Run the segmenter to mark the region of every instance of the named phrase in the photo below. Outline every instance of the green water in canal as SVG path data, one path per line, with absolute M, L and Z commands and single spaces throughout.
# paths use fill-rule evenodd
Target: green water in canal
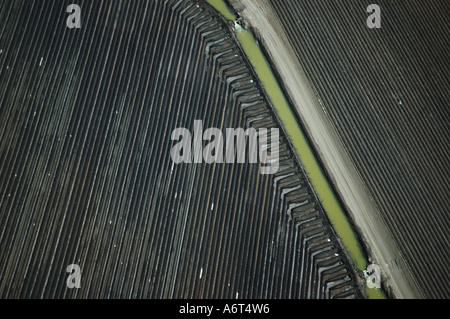
M 367 261 L 364 257 L 354 232 L 347 218 L 339 204 L 312 151 L 278 83 L 252 33 L 237 25 L 236 34 L 239 41 L 277 112 L 295 149 L 316 192 L 333 226 L 350 256 L 354 261 L 358 269 L 365 270 L 367 266 Z M 236 17 L 230 10 L 227 5 L 223 0 L 208 0 L 208 2 L 228 20 L 235 21 Z M 383 292 L 379 289 L 371 289 L 366 286 L 366 292 L 371 299 L 384 298 Z

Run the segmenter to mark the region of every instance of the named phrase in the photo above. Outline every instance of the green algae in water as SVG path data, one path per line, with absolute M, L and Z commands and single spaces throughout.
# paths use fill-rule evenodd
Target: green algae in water
M 231 11 L 226 3 L 222 0 L 207 0 L 207 2 L 215 8 L 223 17 L 227 19 L 227 20 L 234 21 L 237 19 L 236 17 Z
M 359 270 L 365 270 L 368 264 L 362 253 L 361 249 L 352 228 L 339 204 L 324 175 L 290 107 L 285 98 L 283 93 L 262 52 L 252 34 L 238 25 L 236 25 L 237 37 L 243 49 L 276 110 L 296 151 L 315 190 L 324 209 L 347 251 Z M 235 21 L 236 17 L 230 10 L 223 0 L 208 0 L 208 2 L 228 20 Z M 366 285 L 366 292 L 369 298 L 374 299 L 381 299 L 385 297 L 381 289 L 370 288 Z

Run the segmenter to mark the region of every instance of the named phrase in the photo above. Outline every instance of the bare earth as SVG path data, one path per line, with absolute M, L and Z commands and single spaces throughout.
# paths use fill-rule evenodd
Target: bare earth
M 265 0 L 230 0 L 231 4 L 260 37 L 279 73 L 289 95 L 302 120 L 323 163 L 346 208 L 369 250 L 370 261 L 381 266 L 383 276 L 397 298 L 418 298 L 423 297 L 397 248 L 392 236 L 386 226 L 343 146 L 324 110 L 314 93 L 308 81 L 275 13 Z

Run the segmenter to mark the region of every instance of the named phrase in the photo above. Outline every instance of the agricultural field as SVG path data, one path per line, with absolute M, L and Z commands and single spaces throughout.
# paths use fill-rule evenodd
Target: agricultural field
M 58 2 L 36 0 L 1 4 L 0 15 L 2 23 L 0 46 L 0 104 L 0 297 L 7 298 L 357 298 L 365 296 L 364 280 L 343 248 L 256 75 L 233 34 L 233 26 L 207 3 L 191 1 L 91 1 L 81 3 L 83 19 L 80 28 L 66 28 L 65 6 Z M 277 171 L 262 175 L 263 163 L 206 163 L 200 153 L 208 150 L 207 141 L 201 139 L 202 132 L 211 126 L 225 132 L 227 128 L 278 129 Z M 177 141 L 174 130 L 182 127 L 193 133 L 191 144 L 199 143 L 196 121 L 201 121 L 199 154 L 194 148 L 189 161 L 175 163 L 171 156 Z M 79 289 L 68 289 L 66 267 L 78 266 L 82 275 Z M 259 146 L 275 152 L 268 139 L 258 136 Z
M 448 20 L 450 5 L 445 0 L 426 3 L 414 0 L 402 2 L 379 1 L 381 20 L 369 20 L 369 1 L 239 0 L 122 0 L 106 1 L 0 0 L 0 299 L 30 298 L 213 299 L 310 299 L 449 298 L 449 284 L 441 275 L 449 264 L 449 104 L 450 38 Z

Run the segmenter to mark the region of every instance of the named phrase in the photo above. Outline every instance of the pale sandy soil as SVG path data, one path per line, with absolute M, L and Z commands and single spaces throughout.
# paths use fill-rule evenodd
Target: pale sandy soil
M 378 212 L 359 175 L 352 163 L 332 125 L 309 83 L 275 13 L 265 0 L 230 0 L 231 4 L 260 37 L 263 44 L 277 69 L 283 83 L 308 132 L 317 151 L 354 224 L 368 247 L 371 261 L 381 266 L 383 276 L 397 298 L 420 298 L 421 294 L 390 233 Z

